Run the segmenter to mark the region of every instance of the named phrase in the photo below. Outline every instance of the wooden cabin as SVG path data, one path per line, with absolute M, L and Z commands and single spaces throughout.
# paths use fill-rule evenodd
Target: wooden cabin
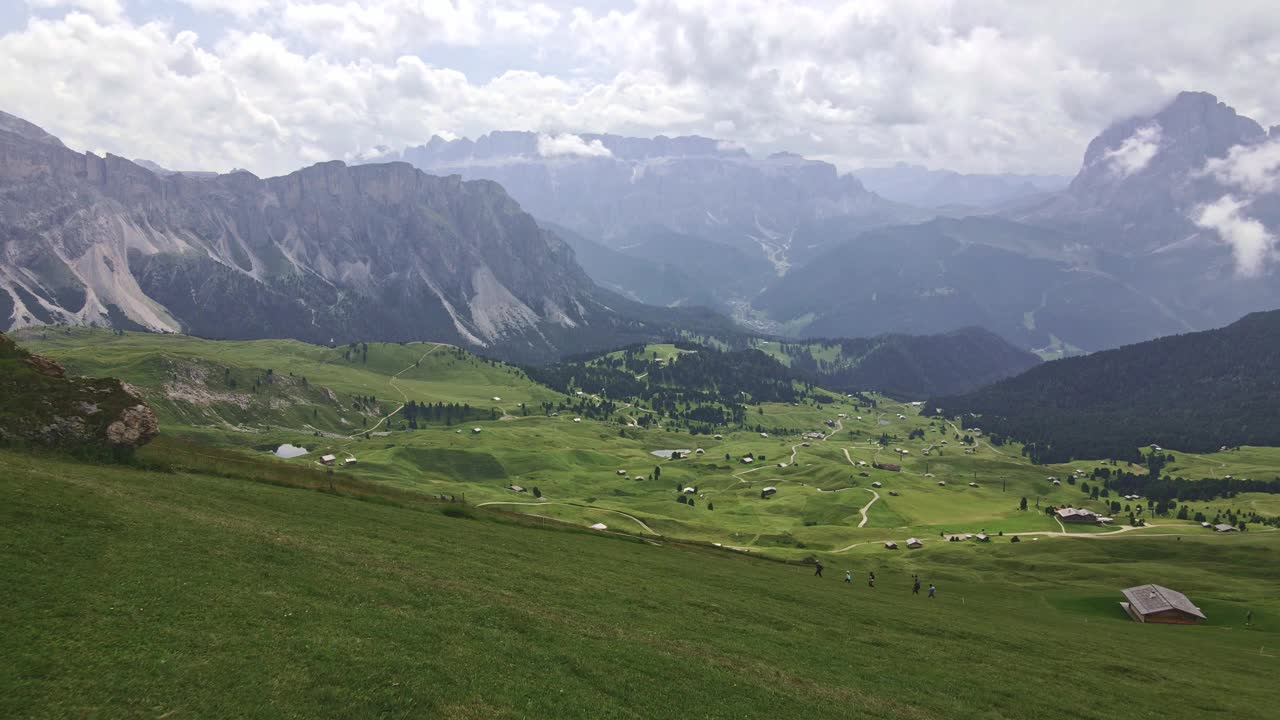
M 1127 601 L 1120 604 L 1134 621 L 1146 623 L 1185 624 L 1194 624 L 1207 619 L 1203 612 L 1188 599 L 1184 594 L 1159 585 L 1150 584 L 1126 589 L 1121 592 Z

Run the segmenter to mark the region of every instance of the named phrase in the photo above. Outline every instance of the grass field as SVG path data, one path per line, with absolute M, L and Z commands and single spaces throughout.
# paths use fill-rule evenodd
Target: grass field
M 1280 690 L 1264 679 L 1280 672 L 1279 532 L 1233 536 L 1066 538 L 987 545 L 932 543 L 923 550 L 826 555 L 826 579 L 812 578 L 812 570 L 705 547 L 659 544 L 558 526 L 536 527 L 521 519 L 453 505 L 397 505 L 196 473 L 164 473 L 0 452 L 0 585 L 6 601 L 0 605 L 0 716 L 30 718 L 100 717 L 591 718 L 1111 718 L 1265 717 L 1280 700 Z M 1150 581 L 1187 591 L 1211 619 L 1196 627 L 1142 625 L 1128 621 L 1118 606 L 1120 588 Z M 940 588 L 937 601 L 908 593 L 913 573 Z M 873 570 L 879 582 L 873 591 L 862 580 Z M 1246 609 L 1254 611 L 1254 627 L 1241 626 Z M 846 567 L 857 582 L 839 582 Z
M 629 407 L 613 422 L 575 421 L 572 410 L 545 415 L 539 402 L 563 408 L 592 398 L 565 397 L 529 381 L 520 371 L 442 346 L 370 344 L 367 354 L 285 341 L 215 342 L 191 338 L 76 330 L 26 333 L 19 338 L 33 350 L 63 360 L 74 373 L 117 375 L 142 388 L 161 411 L 164 434 L 262 456 L 283 442 L 305 447 L 311 452 L 289 463 L 314 469 L 319 454 L 357 457 L 358 465 L 337 472 L 405 490 L 460 497 L 527 514 L 717 543 L 784 558 L 801 559 L 823 552 L 859 553 L 885 540 L 938 537 L 942 533 L 1105 533 L 1091 526 L 1062 526 L 1042 512 L 1046 506 L 1074 505 L 1107 512 L 1107 501 L 1092 501 L 1075 485 L 1054 486 L 1048 479 L 1094 470 L 1097 460 L 1045 467 L 1030 465 L 1017 445 L 993 447 L 980 437 L 968 448 L 952 423 L 920 416 L 916 407 L 880 397 L 874 409 L 845 398 L 832 405 L 771 403 L 751 407 L 747 423 L 782 429 L 768 437 L 746 430 L 724 431 L 722 439 L 657 428 L 623 427 L 642 407 Z M 1245 448 L 1202 456 L 1179 453 L 1169 472 L 1190 477 L 1272 477 L 1280 466 L 1280 448 Z M 376 426 L 403 400 L 467 403 L 483 412 L 479 420 L 408 430 L 394 420 L 366 438 L 359 431 Z M 1202 503 L 1209 518 L 1225 507 L 1280 516 L 1280 502 L 1259 496 Z M 1195 523 L 1158 517 L 1138 533 L 1203 532 Z M 652 451 L 704 449 L 680 461 L 655 457 Z M 351 399 L 374 394 L 382 401 L 376 409 L 355 410 Z M 222 372 L 239 378 L 239 399 L 229 399 Z M 653 345 L 645 351 L 672 358 L 680 353 L 673 345 Z M 167 446 L 144 451 L 184 458 L 184 449 Z M 691 504 L 676 502 L 685 487 L 696 488 Z M 901 465 L 901 473 L 871 468 L 876 462 Z M 777 487 L 777 494 L 762 500 L 764 487 Z M 802 438 L 805 432 L 822 432 L 825 439 Z M 263 383 L 269 369 L 277 381 Z M 749 452 L 756 462 L 739 462 Z

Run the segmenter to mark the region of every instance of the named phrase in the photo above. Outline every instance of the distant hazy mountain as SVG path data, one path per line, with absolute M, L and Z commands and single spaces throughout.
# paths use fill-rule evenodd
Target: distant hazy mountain
M 1066 191 L 1008 213 L 1008 217 L 1066 232 L 1091 253 L 1097 267 L 1128 282 L 1136 291 L 1158 301 L 1189 330 L 1220 326 L 1249 312 L 1280 305 L 1280 286 L 1275 271 L 1274 239 L 1280 223 L 1280 128 L 1267 131 L 1209 94 L 1185 92 L 1153 115 L 1130 118 L 1112 125 L 1088 145 L 1081 170 Z
M 822 386 L 844 391 L 876 391 L 900 398 L 921 399 L 933 395 L 965 392 L 1018 374 L 1040 363 L 1039 357 L 1008 342 L 999 336 L 983 328 L 969 327 L 947 333 L 915 336 L 900 334 L 888 334 L 869 338 L 808 340 L 797 343 L 782 343 L 779 350 L 788 357 L 790 368 Z
M 1012 202 L 996 216 L 937 221 L 916 226 L 872 230 L 831 248 L 771 285 L 755 305 L 796 334 L 857 336 L 893 331 L 931 334 L 977 323 L 1026 348 L 1099 350 L 1162 335 L 1217 326 L 1255 310 L 1280 306 L 1280 282 L 1276 282 L 1274 239 L 1280 225 L 1280 131 L 1268 132 L 1206 93 L 1183 93 L 1154 115 L 1116 122 L 1089 145 L 1080 171 L 1066 190 Z
M 1158 339 L 1086 356 L 1047 363 L 1018 376 L 969 394 L 930 400 L 929 409 L 940 408 L 948 415 L 977 415 L 965 421 L 986 431 L 1028 443 L 1031 458 L 1044 462 L 1061 462 L 1082 458 L 1132 459 L 1139 447 L 1156 444 L 1168 449 L 1189 452 L 1212 452 L 1225 445 L 1280 445 L 1280 426 L 1274 422 L 1276 408 L 1280 406 L 1280 311 L 1254 313 L 1225 328 Z
M 748 285 L 747 298 L 764 283 L 788 270 L 806 250 L 796 247 L 797 229 L 826 218 L 849 218 L 866 227 L 927 219 L 931 215 L 890 202 L 866 190 L 854 176 L 839 174 L 833 165 L 784 153 L 756 159 L 740 149 L 705 137 L 639 138 L 592 134 L 550 136 L 524 132 L 494 132 L 476 139 L 444 140 L 435 136 L 427 144 L 406 149 L 398 157 L 430 172 L 497 181 L 536 218 L 567 228 L 592 241 L 613 248 L 627 247 L 636 255 L 654 254 L 635 246 L 645 238 L 660 240 L 666 236 L 655 228 L 733 248 L 747 256 L 768 261 L 764 274 L 755 275 L 755 269 L 739 268 L 730 285 Z M 708 292 L 722 302 L 744 297 L 742 289 L 722 285 L 717 278 L 699 278 Z M 622 290 L 638 297 L 644 293 L 638 286 L 628 285 Z M 673 255 L 663 260 L 677 265 L 680 259 Z M 805 242 L 823 244 L 825 236 Z
M 1166 316 L 1157 303 L 1130 289 L 1124 279 L 1111 276 L 1058 249 L 1070 242 L 1068 237 L 1048 229 L 991 218 L 978 217 L 872 230 L 828 252 L 776 282 L 758 299 L 757 306 L 776 319 L 791 323 L 799 336 L 856 337 L 887 333 L 936 334 L 978 324 L 1022 347 L 1055 351 L 1112 347 L 1140 337 L 1183 330 L 1178 320 Z
M 230 338 L 289 337 L 315 342 L 444 339 L 513 358 L 545 358 L 566 351 L 672 334 L 668 319 L 725 330 L 728 323 L 695 311 L 675 312 L 640 306 L 597 288 L 576 263 L 571 248 L 536 224 L 497 184 L 431 176 L 402 163 L 348 167 L 335 161 L 265 181 L 245 172 L 208 177 L 156 173 L 120 157 L 76 153 L 28 122 L 0 113 L 0 329 L 42 323 L 107 324 Z
M 1070 177 L 1050 175 L 988 174 L 963 174 L 948 170 L 932 170 L 921 166 L 902 163 L 890 167 L 864 168 L 853 173 L 867 189 L 889 200 L 913 206 L 940 208 L 952 206 L 982 208 L 993 207 L 1016 199 L 1064 189 L 1072 181 Z

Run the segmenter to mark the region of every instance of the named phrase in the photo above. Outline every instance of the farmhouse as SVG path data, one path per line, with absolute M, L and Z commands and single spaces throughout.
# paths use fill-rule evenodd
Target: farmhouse
M 695 448 L 695 454 L 704 454 L 705 450 L 701 448 L 697 448 L 696 450 Z
M 343 466 L 351 466 L 356 465 L 358 461 L 355 457 L 349 457 L 343 461 Z
M 892 541 L 885 541 L 884 544 L 885 549 L 894 550 L 898 549 L 896 542 Z
M 882 483 L 878 481 L 876 481 L 872 483 L 872 487 L 874 488 L 878 488 L 882 487 Z
M 1150 584 L 1126 589 L 1121 592 L 1128 602 L 1121 602 L 1122 606 L 1132 619 L 1138 622 L 1146 622 L 1176 624 L 1193 624 L 1207 618 L 1202 611 L 1191 602 L 1184 594 L 1159 585 Z
M 472 430 L 473 433 L 477 434 L 481 432 L 482 432 L 482 428 L 478 427 L 474 427 Z
M 777 492 L 776 487 L 770 486 L 762 489 L 761 494 L 761 498 L 767 498 L 771 496 Z
M 1205 521 L 1200 523 L 1202 527 L 1207 529 L 1213 527 L 1210 522 Z
M 980 542 L 989 542 L 990 538 L 987 534 L 983 533 L 979 533 L 974 537 Z
M 1214 530 L 1219 533 L 1230 532 L 1236 532 L 1237 528 L 1231 525 L 1227 524 L 1218 524 L 1214 526 Z
M 512 484 L 508 488 L 514 492 L 521 493 L 525 492 L 525 488 L 521 486 Z
M 696 493 L 696 489 L 692 487 L 685 487 L 683 490 L 684 494 L 691 495 Z
M 626 474 L 626 470 L 622 469 L 616 470 L 616 474 L 620 476 L 625 476 Z
M 923 544 L 922 540 L 913 537 L 907 540 L 907 547 L 910 549 L 916 549 L 921 548 Z
M 745 464 L 750 464 L 754 461 L 753 457 L 749 456 L 743 456 L 740 461 Z
M 1060 522 L 1067 523 L 1100 524 L 1105 524 L 1111 522 L 1111 518 L 1101 516 L 1094 512 L 1086 509 L 1079 509 L 1067 507 L 1055 510 L 1055 515 Z
M 321 457 L 320 462 L 325 465 L 331 466 L 335 464 L 336 460 L 336 456 L 329 454 Z
M 596 523 L 589 526 L 589 529 L 600 531 L 608 529 L 606 524 L 600 523 Z
M 947 485 L 946 481 L 938 481 L 937 485 L 940 486 L 945 486 Z

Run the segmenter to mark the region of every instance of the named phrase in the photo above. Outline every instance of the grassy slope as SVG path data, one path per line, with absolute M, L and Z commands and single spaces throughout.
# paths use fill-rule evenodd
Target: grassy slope
M 543 505 L 507 505 L 513 510 L 578 522 L 639 527 L 616 512 L 634 514 L 658 533 L 727 544 L 793 558 L 914 535 L 936 538 L 940 532 L 1058 532 L 1058 524 L 1037 510 L 1037 505 L 1078 505 L 1101 511 L 1107 508 L 1070 485 L 1052 486 L 1046 476 L 1066 477 L 1074 469 L 1092 470 L 1096 461 L 1037 467 L 1026 462 L 1017 446 L 994 448 L 980 442 L 975 455 L 965 455 L 952 430 L 918 415 L 915 408 L 882 399 L 879 410 L 857 409 L 845 401 L 832 406 L 766 404 L 749 412 L 748 422 L 792 429 L 791 435 L 764 438 L 747 431 L 726 433 L 724 439 L 634 428 L 588 421 L 572 423 L 572 413 L 467 423 L 462 433 L 443 425 L 364 441 L 312 437 L 309 405 L 299 405 L 301 416 L 272 416 L 271 429 L 237 432 L 166 416 L 166 432 L 193 435 L 216 444 L 244 449 L 288 442 L 313 450 L 292 463 L 311 467 L 318 452 L 353 453 L 360 465 L 343 473 L 408 489 L 464 496 L 471 502 L 534 503 L 533 497 L 505 489 L 512 483 L 544 492 Z M 386 376 L 413 365 L 431 345 L 371 345 L 367 364 L 342 360 L 342 350 L 273 341 L 239 343 L 211 342 L 175 336 L 113 335 L 84 330 L 28 343 L 66 362 L 76 372 L 119 373 L 129 381 L 154 387 L 164 382 L 164 375 L 152 372 L 157 358 L 194 358 L 307 377 L 314 389 L 322 384 L 355 394 L 393 395 Z M 518 416 L 518 402 L 563 399 L 510 370 L 442 347 L 404 375 L 399 385 L 418 400 L 471 402 L 482 409 L 497 405 Z M 1180 453 L 1170 472 L 1193 478 L 1223 474 L 1270 478 L 1280 466 L 1280 448 L 1248 448 L 1198 457 Z M 840 412 L 848 416 L 830 440 L 799 448 L 801 432 L 821 429 Z M 1219 501 L 1204 508 L 1233 507 L 1280 515 L 1268 497 L 1248 502 Z M 649 451 L 701 447 L 707 453 L 681 461 L 658 460 Z M 857 528 L 872 482 L 884 483 L 865 528 Z M 856 462 L 900 462 L 903 473 L 851 467 L 843 452 Z M 1200 531 L 1191 524 L 1161 517 L 1150 531 Z M 676 485 L 699 488 L 694 508 L 676 502 Z M 898 437 L 882 450 L 868 442 L 883 432 Z M 748 451 L 767 460 L 747 467 L 736 460 Z M 771 500 L 761 500 L 759 490 L 769 484 L 780 489 Z M 654 346 L 661 357 L 676 354 L 675 346 Z M 925 430 L 924 440 L 906 440 L 911 430 Z M 909 449 L 911 455 L 894 460 L 894 447 Z M 1092 533 L 1091 527 L 1067 526 L 1071 532 Z M 1029 511 L 1017 510 L 1020 498 L 1028 497 Z M 657 465 L 662 468 L 661 479 L 649 479 Z
M 1235 537 L 1052 539 L 1015 545 L 932 544 L 921 551 L 862 555 L 829 563 L 825 581 L 807 571 L 720 551 L 651 545 L 578 531 L 535 529 L 487 520 L 445 517 L 437 508 L 414 510 L 229 479 L 90 466 L 0 452 L 0 589 L 7 601 L 0 605 L 0 717 L 253 717 L 1004 718 L 1053 717 L 1104 718 L 1261 717 L 1280 700 L 1274 684 L 1255 681 L 1280 671 L 1280 603 L 1274 596 L 1280 533 L 1250 533 Z M 1212 619 L 1203 627 L 1139 625 L 1126 620 L 1116 604 L 1119 588 L 1152 580 L 1186 590 Z M 917 572 L 941 589 L 938 601 L 909 596 L 909 575 Z M 859 581 L 851 588 L 836 579 L 847 566 Z M 1254 609 L 1256 628 L 1240 628 L 1245 608 Z M 880 579 L 874 591 L 861 582 L 869 569 Z

